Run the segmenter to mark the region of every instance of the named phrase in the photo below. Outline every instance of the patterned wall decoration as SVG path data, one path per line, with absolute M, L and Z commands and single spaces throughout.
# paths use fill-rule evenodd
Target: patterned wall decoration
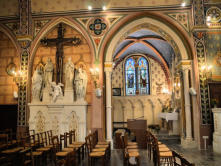
M 213 28 L 221 27 L 221 4 L 219 9 L 218 4 L 215 8 L 215 6 L 210 7 L 210 5 L 207 5 L 205 8 L 205 13 L 207 20 L 206 19 L 207 25 L 208 27 Z
M 19 22 L 12 22 L 10 23 L 6 23 L 5 25 L 13 32 L 15 36 L 19 34 L 19 30 L 20 26 Z
M 52 123 L 52 129 L 53 135 L 58 135 L 59 131 L 59 122 L 57 116 L 54 116 Z
M 35 20 L 34 23 L 34 38 L 38 33 L 50 20 Z
M 195 17 L 194 21 L 194 25 L 199 26 L 200 26 L 204 25 L 205 21 L 204 23 L 204 7 L 203 3 L 204 5 L 204 0 L 193 0 L 194 15 Z
M 89 25 L 88 28 L 89 32 L 90 30 L 91 35 L 97 36 L 101 36 L 106 32 L 108 28 L 107 25 L 108 25 L 106 20 L 103 18 L 93 18 L 95 19 L 91 19 L 88 25 Z
M 168 17 L 169 16 L 175 20 L 181 25 L 182 25 L 182 26 L 190 35 L 189 31 L 190 32 L 189 16 L 189 13 L 187 12 L 181 12 L 183 13 L 179 12 L 175 12 L 173 13 L 167 13 Z
M 45 131 L 45 118 L 42 112 L 41 111 L 37 111 L 39 112 L 37 113 L 35 118 L 36 120 L 36 131 L 34 132 L 39 133 L 40 133 Z
M 221 80 L 221 32 L 207 32 L 205 36 L 205 40 L 206 54 L 206 60 L 207 64 L 209 64 L 213 65 L 212 74 L 213 79 L 217 79 Z
M 151 58 L 148 58 L 150 66 L 149 70 L 150 78 L 150 92 L 153 96 L 154 95 L 161 93 L 161 91 L 159 91 L 159 84 L 161 87 L 161 89 L 165 87 L 166 88 L 168 88 L 168 85 L 166 76 L 164 70 L 160 64 L 155 60 Z M 123 61 L 118 64 L 117 65 L 114 69 L 112 73 L 112 88 L 121 88 L 121 94 L 124 95 L 124 86 L 125 88 L 124 81 L 124 76 L 123 69 L 124 69 L 123 65 Z
M 208 86 L 207 82 L 205 85 L 204 80 L 205 82 L 202 71 L 200 69 L 199 71 L 200 86 L 201 102 L 201 108 L 202 124 L 211 124 L 212 122 L 212 116 L 211 111 L 209 107 L 209 97 Z M 202 32 L 196 32 L 195 34 L 194 32 L 195 41 L 195 45 L 197 53 L 198 67 L 199 69 L 204 65 L 206 61 L 205 56 L 205 50 L 204 35 L 206 35 Z
M 25 126 L 26 124 L 26 117 L 27 99 L 26 101 L 27 93 L 26 95 L 27 89 L 27 79 L 28 63 L 28 52 L 26 51 L 24 51 L 21 56 L 21 70 L 23 74 L 23 76 L 22 80 L 18 86 L 19 90 L 18 99 L 18 122 L 17 120 L 18 126 Z

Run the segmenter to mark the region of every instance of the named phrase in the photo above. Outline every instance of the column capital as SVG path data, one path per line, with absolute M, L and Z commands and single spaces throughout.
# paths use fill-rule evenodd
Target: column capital
M 192 62 L 192 60 L 181 60 L 177 66 L 179 66 L 177 67 L 183 71 L 187 70 L 191 70 Z
M 110 74 L 113 70 L 113 62 L 105 62 L 104 65 L 104 71 L 106 72 L 110 72 Z

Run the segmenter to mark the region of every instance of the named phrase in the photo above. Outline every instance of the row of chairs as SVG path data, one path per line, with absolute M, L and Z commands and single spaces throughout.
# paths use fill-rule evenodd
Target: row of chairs
M 140 157 L 138 145 L 136 142 L 130 142 L 128 141 L 128 137 L 127 133 L 122 133 L 121 137 L 120 135 L 121 144 L 123 148 L 123 156 L 124 166 L 128 166 L 131 165 L 131 161 L 132 162 L 132 165 L 135 165 L 139 166 L 140 164 Z M 132 161 L 130 160 L 134 160 Z
M 163 165 L 168 166 L 193 166 L 195 165 L 189 162 L 180 155 L 166 146 L 166 145 L 159 141 L 157 139 L 150 131 L 147 131 L 146 134 L 147 138 L 147 142 L 148 158 L 154 162 L 154 166 L 159 166 Z
M 103 166 L 105 165 L 107 160 L 110 159 L 111 155 L 111 143 L 107 141 L 98 141 L 98 132 L 96 129 L 96 131 L 92 133 L 85 137 L 85 142 L 87 150 L 88 158 L 88 162 L 90 166 L 94 165 L 94 164 L 97 159 L 101 159 L 102 160 L 102 164 Z

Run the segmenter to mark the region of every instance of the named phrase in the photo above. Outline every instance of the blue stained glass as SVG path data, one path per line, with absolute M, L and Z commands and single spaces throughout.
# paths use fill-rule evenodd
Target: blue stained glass
M 149 73 L 148 62 L 144 57 L 140 57 L 142 58 L 139 58 L 138 63 L 138 82 L 139 94 L 149 94 Z
M 130 58 L 126 60 L 125 67 L 125 73 L 126 89 L 126 95 L 135 95 L 136 93 L 136 80 L 135 67 L 135 63 L 134 59 Z

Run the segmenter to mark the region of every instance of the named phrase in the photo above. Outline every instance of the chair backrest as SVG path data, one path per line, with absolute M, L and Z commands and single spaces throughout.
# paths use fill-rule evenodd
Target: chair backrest
M 53 136 L 52 138 L 52 142 L 53 148 L 55 151 L 56 152 L 57 152 L 61 151 L 61 147 L 58 136 Z
M 92 152 L 92 148 L 90 140 L 90 135 L 89 135 L 85 137 L 85 142 L 88 154 L 91 152 Z
M 0 144 L 8 144 L 8 134 L 0 134 Z
M 121 134 L 120 138 L 122 146 L 123 149 L 127 148 L 126 147 L 124 140 L 124 137 L 126 136 L 122 135 Z
M 66 134 L 60 134 L 60 144 L 62 149 L 62 147 L 66 148 L 67 146 L 67 139 Z
M 52 136 L 53 138 L 52 130 L 48 130 L 50 131 L 47 131 L 48 139 L 49 144 L 52 145 Z
M 174 151 L 172 151 L 172 152 L 174 159 L 174 166 L 195 166 L 195 164 L 191 163 L 184 158 L 183 156 L 178 153 Z

